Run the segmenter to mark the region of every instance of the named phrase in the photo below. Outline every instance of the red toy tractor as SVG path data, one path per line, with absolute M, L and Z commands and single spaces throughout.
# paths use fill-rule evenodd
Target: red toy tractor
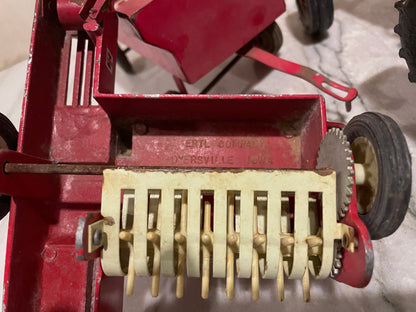
M 261 278 L 276 280 L 278 299 L 283 301 L 285 278 L 302 280 L 304 301 L 309 301 L 309 276 L 319 279 L 330 277 L 354 287 L 365 287 L 372 277 L 373 253 L 371 240 L 388 236 L 398 228 L 407 210 L 411 183 L 410 158 L 405 139 L 396 123 L 388 117 L 373 112 L 354 117 L 347 126 L 327 122 L 323 97 L 316 95 L 228 95 L 186 94 L 182 81 L 194 82 L 236 52 L 307 80 L 326 92 L 349 103 L 356 95 L 356 90 L 342 86 L 308 68 L 281 59 L 262 49 L 277 50 L 279 34 L 272 22 L 285 10 L 284 2 L 273 0 L 230 0 L 213 1 L 123 0 L 37 0 L 22 118 L 16 152 L 16 132 L 5 118 L 1 118 L 1 152 L 0 190 L 3 210 L 7 210 L 11 199 L 3 303 L 6 311 L 118 311 L 122 309 L 124 276 L 127 276 L 126 293 L 132 294 L 135 275 L 152 277 L 152 296 L 158 296 L 160 276 L 176 276 L 177 282 L 176 297 L 183 297 L 185 276 L 201 278 L 201 296 L 208 298 L 210 276 L 226 279 L 226 297 L 234 297 L 234 278 L 252 278 L 252 299 L 258 299 Z M 119 40 L 173 73 L 181 94 L 114 94 L 115 70 Z M 330 20 L 319 15 L 317 27 L 314 1 L 298 1 L 307 31 L 313 35 L 329 27 Z M 74 61 L 74 78 L 69 75 L 72 37 L 78 38 Z M 345 92 L 344 96 L 336 95 L 334 88 Z M 91 105 L 92 95 L 99 105 Z M 67 92 L 73 84 L 71 96 Z

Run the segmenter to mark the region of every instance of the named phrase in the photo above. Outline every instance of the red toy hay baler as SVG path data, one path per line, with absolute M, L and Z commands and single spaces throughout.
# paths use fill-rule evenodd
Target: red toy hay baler
M 328 277 L 355 287 L 365 287 L 370 280 L 373 266 L 373 252 L 370 237 L 377 239 L 391 234 L 400 224 L 406 211 L 410 194 L 410 158 L 404 138 L 395 122 L 381 114 L 367 113 L 356 117 L 345 127 L 327 122 L 323 97 L 314 95 L 292 96 L 253 95 L 114 94 L 115 68 L 119 40 L 173 73 L 181 93 L 185 91 L 182 81 L 194 82 L 235 52 L 256 59 L 273 67 L 304 78 L 326 92 L 350 103 L 357 91 L 339 85 L 310 69 L 281 59 L 261 49 L 261 34 L 284 10 L 284 1 L 210 1 L 171 1 L 37 0 L 25 95 L 17 151 L 12 151 L 16 134 L 6 120 L 1 120 L 2 141 L 0 182 L 2 209 L 7 209 L 12 195 L 6 262 L 4 305 L 6 311 L 118 311 L 122 308 L 124 276 L 127 276 L 126 293 L 132 294 L 135 275 L 152 276 L 152 295 L 157 297 L 160 275 L 177 277 L 176 297 L 183 296 L 184 277 L 201 277 L 201 297 L 208 298 L 210 276 L 226 279 L 226 296 L 233 298 L 235 276 L 252 279 L 252 299 L 258 299 L 261 278 L 276 279 L 278 299 L 284 300 L 284 278 L 302 279 L 304 300 L 309 301 L 309 276 L 320 279 Z M 69 81 L 71 40 L 74 36 L 78 37 L 73 81 Z M 73 84 L 72 101 L 68 103 L 68 87 Z M 346 92 L 343 97 L 333 93 L 334 88 Z M 91 105 L 91 94 L 100 105 Z

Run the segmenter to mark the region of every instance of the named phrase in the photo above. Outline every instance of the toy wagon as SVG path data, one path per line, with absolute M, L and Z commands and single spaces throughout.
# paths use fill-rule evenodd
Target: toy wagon
M 17 147 L 15 152 L 17 133 L 7 119 L 1 118 L 0 187 L 3 212 L 8 210 L 11 195 L 9 230 L 6 261 L 4 305 L 6 311 L 118 311 L 122 309 L 124 276 L 127 276 L 126 293 L 132 294 L 135 275 L 152 277 L 151 295 L 158 296 L 160 276 L 175 276 L 177 280 L 176 297 L 183 297 L 185 277 L 201 279 L 201 297 L 208 298 L 210 276 L 226 279 L 226 296 L 233 299 L 235 278 L 250 278 L 252 282 L 252 299 L 258 299 L 262 279 L 276 279 L 278 300 L 283 300 L 285 278 L 302 280 L 304 301 L 309 301 L 309 276 L 319 279 L 330 277 L 354 287 L 365 287 L 370 280 L 373 267 L 373 251 L 370 238 L 379 239 L 393 233 L 400 224 L 407 210 L 411 186 L 410 157 L 405 140 L 396 123 L 388 117 L 377 113 L 368 113 L 355 117 L 346 125 L 327 122 L 323 97 L 316 95 L 260 95 L 114 94 L 115 70 L 119 40 L 173 73 L 181 94 L 185 92 L 182 81 L 194 82 L 235 52 L 304 78 L 328 93 L 332 92 L 326 85 L 345 91 L 344 101 L 349 102 L 356 96 L 356 90 L 339 85 L 310 69 L 281 59 L 259 47 L 266 41 L 276 48 L 278 40 L 264 40 L 265 28 L 272 38 L 279 37 L 267 27 L 285 10 L 284 1 L 228 1 L 169 1 L 37 0 L 23 112 Z M 73 78 L 69 74 L 72 37 L 78 37 Z M 100 105 L 91 105 L 91 95 Z

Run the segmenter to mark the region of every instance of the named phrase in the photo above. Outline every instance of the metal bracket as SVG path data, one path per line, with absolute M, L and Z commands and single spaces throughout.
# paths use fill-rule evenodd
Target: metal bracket
M 270 67 L 283 72 L 300 78 L 307 81 L 319 89 L 333 97 L 341 101 L 346 102 L 347 106 L 347 111 L 350 106 L 351 101 L 355 99 L 358 93 L 356 89 L 347 87 L 337 83 L 310 68 L 278 57 L 255 46 L 243 55 L 260 62 Z M 346 95 L 342 96 L 333 91 L 338 91 Z

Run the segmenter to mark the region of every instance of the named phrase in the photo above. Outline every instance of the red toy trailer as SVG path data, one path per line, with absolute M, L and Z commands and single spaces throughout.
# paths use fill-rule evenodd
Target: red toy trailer
M 283 300 L 285 277 L 302 280 L 305 300 L 309 300 L 309 277 L 332 278 L 355 287 L 365 287 L 370 280 L 373 266 L 373 252 L 370 237 L 377 239 L 391 234 L 400 224 L 406 211 L 410 194 L 410 159 L 406 143 L 397 125 L 387 116 L 369 113 L 356 117 L 342 131 L 343 125 L 327 123 L 323 99 L 319 96 L 217 95 L 160 94 L 156 95 L 113 94 L 118 38 L 172 72 L 181 88 L 180 80 L 194 81 L 236 51 L 297 75 L 301 75 L 328 92 L 324 83 L 346 91 L 345 102 L 356 96 L 355 90 L 342 87 L 309 69 L 280 59 L 256 47 L 256 36 L 284 11 L 284 1 L 246 1 L 243 8 L 238 0 L 218 1 L 209 5 L 202 1 L 96 1 L 38 0 L 36 9 L 21 127 L 16 151 L 0 150 L 0 193 L 13 197 L 11 203 L 3 301 L 6 311 L 119 311 L 122 307 L 124 275 L 128 275 L 126 292 L 131 295 L 134 276 L 152 275 L 152 295 L 157 295 L 160 275 L 177 276 L 177 297 L 182 297 L 184 275 L 202 278 L 201 296 L 208 297 L 212 262 L 212 276 L 227 279 L 227 297 L 232 299 L 235 273 L 241 278 L 252 278 L 252 299 L 258 299 L 260 276 L 277 280 L 278 299 Z M 72 36 L 78 36 L 72 104 L 67 105 L 68 75 Z M 16 134 L 7 122 L 2 120 L 2 147 L 12 148 Z M 211 27 L 196 27 L 205 15 Z M 225 43 L 217 39 L 218 33 L 228 37 Z M 91 105 L 91 92 L 99 105 Z

